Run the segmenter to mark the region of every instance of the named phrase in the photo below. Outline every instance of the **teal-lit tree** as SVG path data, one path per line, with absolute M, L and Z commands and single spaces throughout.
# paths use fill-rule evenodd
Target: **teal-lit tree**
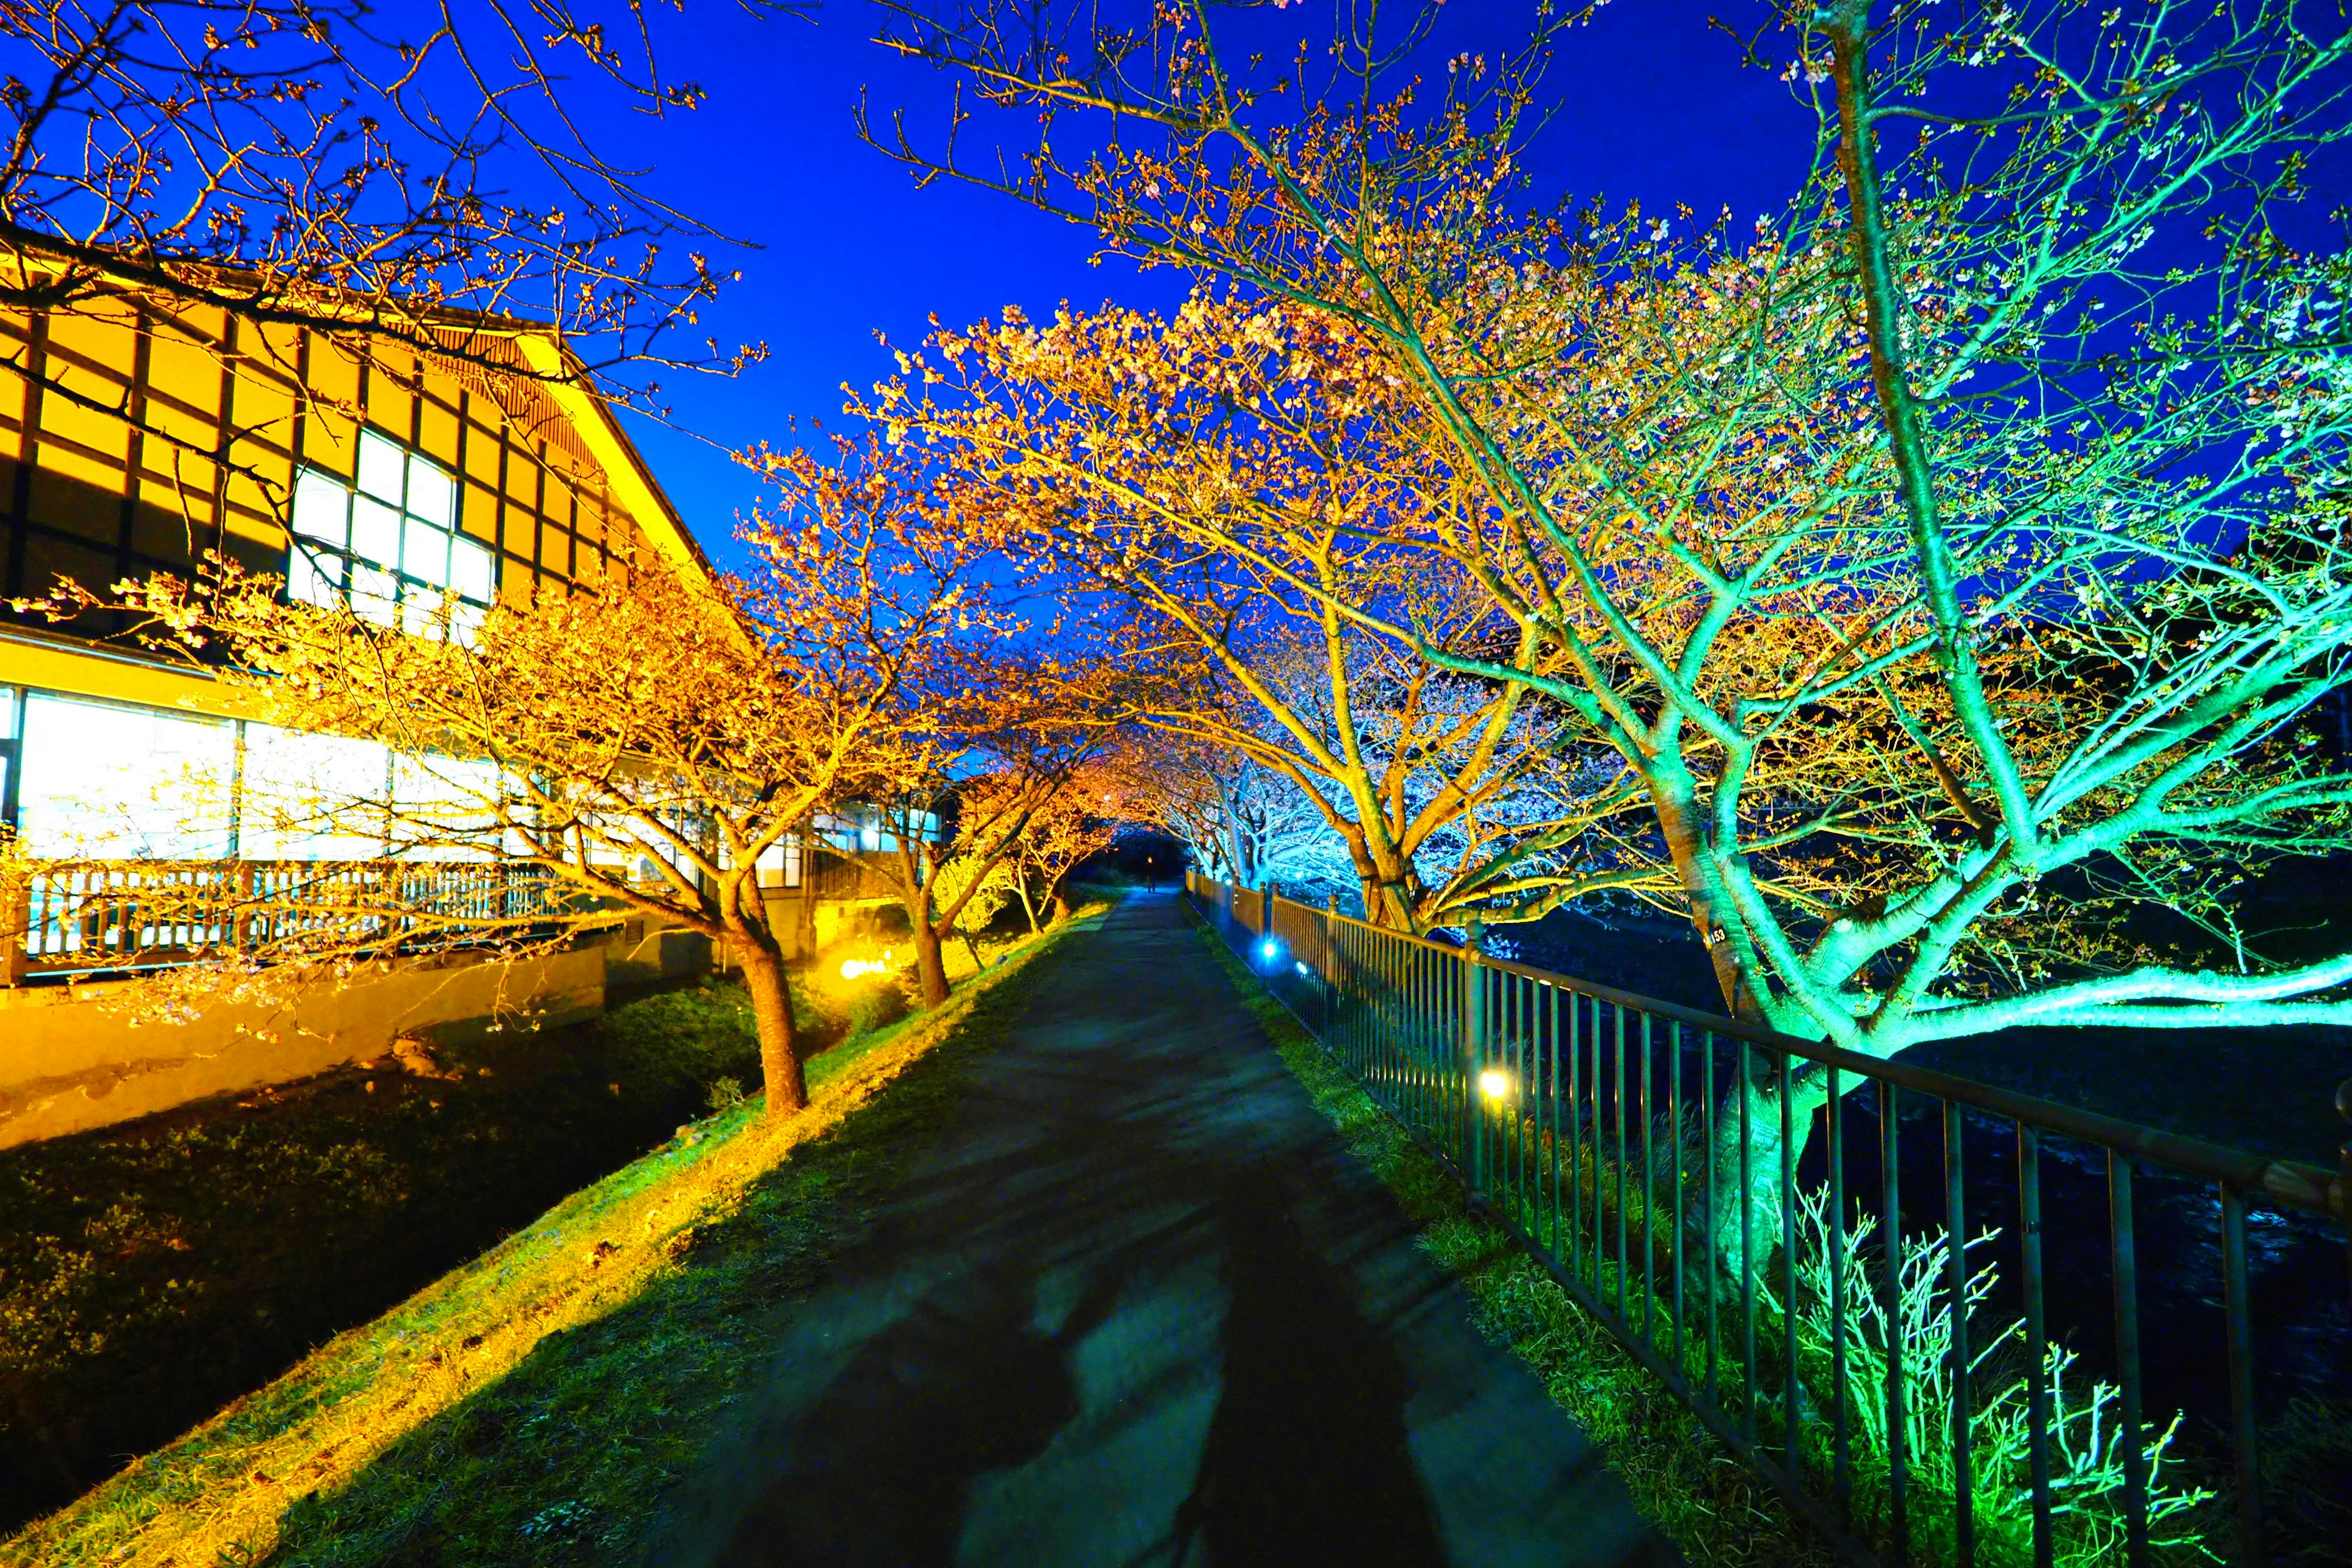
M 1129 26 L 986 9 L 908 16 L 902 47 L 967 70 L 983 97 L 1044 118 L 1047 130 L 1004 190 L 1097 226 L 1108 246 L 1315 312 L 1408 390 L 1430 448 L 1483 503 L 1442 530 L 1391 512 L 1381 543 L 1460 565 L 1526 637 L 1516 654 L 1465 655 L 1356 594 L 1325 594 L 1339 613 L 1457 672 L 1526 682 L 1617 750 L 1639 776 L 1729 1005 L 1745 1016 L 1874 1055 L 2017 1025 L 2207 1027 L 2352 1020 L 2352 953 L 2290 954 L 2242 930 L 2234 890 L 2273 859 L 2343 848 L 2352 778 L 2307 721 L 2346 680 L 2352 592 L 2344 543 L 2345 246 L 2306 184 L 2345 138 L 2347 37 L 2340 17 L 2278 0 L 2200 10 L 2062 1 L 1980 11 L 1843 0 L 1764 35 L 1815 138 L 1815 167 L 1784 210 L 1748 231 L 1678 214 L 1524 216 L 1517 184 L 1546 60 L 1574 16 L 1553 16 L 1515 59 L 1458 58 L 1416 99 L 1384 74 L 1412 65 L 1425 15 L 1381 39 L 1349 12 L 1331 50 L 1261 64 L 1220 50 L 1221 6 L 1160 5 Z M 1099 139 L 1064 157 L 1056 121 L 1100 113 Z M 1778 1110 L 1759 1085 L 1753 1124 L 1770 1139 Z M 1755 1179 L 1777 1184 L 1780 1151 L 1759 1147 Z

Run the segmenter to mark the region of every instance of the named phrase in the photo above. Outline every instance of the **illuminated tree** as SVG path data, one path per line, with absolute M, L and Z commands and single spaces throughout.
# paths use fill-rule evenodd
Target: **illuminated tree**
M 760 1037 L 771 1115 L 796 1110 L 806 1100 L 782 950 L 757 875 L 822 806 L 896 796 L 926 777 L 937 754 L 921 697 L 957 677 L 1003 626 L 976 589 L 985 548 L 939 509 L 926 479 L 847 446 L 829 463 L 801 452 L 760 457 L 782 493 L 745 531 L 759 570 L 722 595 L 646 560 L 609 593 L 546 598 L 528 611 L 495 608 L 470 636 L 455 636 L 446 610 L 424 637 L 381 627 L 342 607 L 283 602 L 278 581 L 216 562 L 205 582 L 124 584 L 107 600 L 68 584 L 48 604 L 59 615 L 102 604 L 137 613 L 148 645 L 213 665 L 258 717 L 299 736 L 376 742 L 394 755 L 393 778 L 312 773 L 267 803 L 279 833 L 370 845 L 381 864 L 369 877 L 317 888 L 260 886 L 205 917 L 189 965 L 170 982 L 178 995 L 218 995 L 224 980 L 279 993 L 369 963 L 461 944 L 512 960 L 612 921 L 614 909 L 637 910 L 711 938 L 743 973 Z M 453 861 L 530 873 L 495 898 L 436 871 Z
M 937 1007 L 950 997 L 941 949 L 979 900 L 1008 898 L 1033 822 L 1077 788 L 1090 763 L 1113 741 L 1116 717 L 1101 704 L 1106 689 L 1118 684 L 1108 673 L 1075 672 L 1063 660 L 1009 658 L 968 662 L 934 695 L 919 752 L 920 763 L 896 795 L 882 800 L 886 852 L 875 864 L 897 894 L 908 921 L 923 1006 Z
M 1087 587 L 1129 599 L 1192 672 L 1150 721 L 1157 729 L 1234 751 L 1290 783 L 1345 849 L 1369 919 L 1416 932 L 1476 915 L 1491 922 L 1534 920 L 1582 893 L 1659 883 L 1659 870 L 1618 819 L 1643 807 L 1635 782 L 1561 710 L 1518 679 L 1453 671 L 1360 622 L 1408 624 L 1418 642 L 1471 658 L 1500 642 L 1532 658 L 1538 635 L 1502 620 L 1470 571 L 1401 557 L 1378 536 L 1407 517 L 1437 529 L 1465 498 L 1452 475 L 1425 460 L 1428 445 L 1386 363 L 1320 313 L 1196 298 L 1169 321 L 1122 310 L 937 334 L 867 405 L 874 418 L 923 442 L 990 495 L 1015 548 Z
M 1389 37 L 1342 28 L 1323 85 L 1310 58 L 1250 68 L 1219 55 L 1208 4 L 1158 5 L 1132 26 L 1011 6 L 901 15 L 902 48 L 964 69 L 984 96 L 1048 124 L 1013 194 L 1095 225 L 1115 249 L 1238 280 L 1255 299 L 1321 311 L 1382 357 L 1451 474 L 1480 498 L 1446 528 L 1391 509 L 1383 539 L 1471 573 L 1522 640 L 1511 657 L 1454 648 L 1355 594 L 1293 577 L 1335 612 L 1451 669 L 1543 692 L 1635 768 L 1731 1005 L 1745 1016 L 1872 1054 L 2019 1024 L 2202 1027 L 2347 1020 L 2352 955 L 2164 954 L 2126 920 L 2176 908 L 2229 931 L 2228 886 L 2272 858 L 2345 847 L 2352 777 L 2303 737 L 2302 719 L 2348 679 L 2352 582 L 2340 530 L 2347 408 L 2341 239 L 2298 207 L 2308 169 L 2346 138 L 2348 37 L 2340 22 L 2268 0 L 2204 11 L 2058 1 L 1951 16 L 1926 4 L 1840 1 L 1790 13 L 1785 79 L 1818 121 L 1818 163 L 1784 213 L 1747 237 L 1676 214 L 1521 219 L 1510 200 L 1539 67 L 1573 15 L 1546 23 L 1518 58 L 1454 61 L 1434 102 L 1381 82 L 1410 66 L 1417 18 Z M 1101 113 L 1099 150 L 1066 161 L 1053 121 L 1066 111 Z M 1765 1143 L 1779 1121 L 1765 1085 L 1747 1085 Z M 1788 1151 L 1760 1148 L 1753 1169 L 1769 1187 Z
M 1011 857 L 1011 886 L 1034 932 L 1040 929 L 1040 909 L 1049 910 L 1052 921 L 1057 924 L 1070 916 L 1067 878 L 1082 862 L 1112 846 L 1119 826 L 1116 815 L 1120 796 L 1117 787 L 1125 773 L 1114 764 L 1097 761 L 1079 768 L 1066 785 L 1033 811 Z
M 1187 846 L 1209 875 L 1234 886 L 1253 888 L 1268 879 L 1318 889 L 1354 886 L 1356 879 L 1343 841 L 1329 829 L 1322 810 L 1283 776 L 1263 768 L 1244 753 L 1218 744 L 1153 732 L 1125 759 L 1118 779 L 1118 815 L 1129 821 L 1150 825 Z

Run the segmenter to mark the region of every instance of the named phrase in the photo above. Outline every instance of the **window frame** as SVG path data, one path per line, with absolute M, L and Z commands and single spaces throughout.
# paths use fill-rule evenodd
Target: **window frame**
M 373 428 L 362 427 L 350 478 L 314 464 L 297 463 L 289 505 L 286 596 L 293 603 L 341 604 L 373 624 L 421 636 L 430 628 L 429 616 L 447 600 L 453 631 L 468 644 L 482 617 L 498 601 L 501 563 L 494 547 L 466 533 L 461 525 L 462 487 L 459 478 L 425 453 Z M 362 550 L 358 538 L 362 505 L 378 509 L 390 533 L 390 557 Z M 438 538 L 441 556 L 437 579 L 408 560 L 412 539 L 430 544 L 429 535 Z M 314 513 L 332 502 L 305 500 L 328 491 L 340 500 L 340 526 L 324 532 Z M 396 459 L 400 495 L 384 495 L 383 464 L 386 455 Z M 473 579 L 483 563 L 488 576 L 479 594 L 459 578 Z M 440 482 L 437 497 L 419 490 L 420 473 Z M 461 571 L 461 546 L 475 552 L 476 560 Z M 437 500 L 446 521 L 436 520 L 429 502 Z

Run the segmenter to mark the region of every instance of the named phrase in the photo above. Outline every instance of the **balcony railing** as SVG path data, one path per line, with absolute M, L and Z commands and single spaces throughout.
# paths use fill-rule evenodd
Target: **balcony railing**
M 584 896 L 539 868 L 494 861 L 373 858 L 361 860 L 88 860 L 40 864 L 0 882 L 0 984 L 149 969 L 232 956 L 266 962 L 331 952 L 442 949 L 509 940 L 580 918 Z M 891 898 L 895 889 L 872 860 L 814 847 L 799 887 L 773 890 L 822 902 Z
M 361 860 L 106 860 L 40 864 L 0 885 L 0 977 L 11 983 L 53 975 L 142 969 L 237 955 L 264 959 L 328 952 L 458 946 L 570 916 L 572 895 L 540 869 L 489 861 Z

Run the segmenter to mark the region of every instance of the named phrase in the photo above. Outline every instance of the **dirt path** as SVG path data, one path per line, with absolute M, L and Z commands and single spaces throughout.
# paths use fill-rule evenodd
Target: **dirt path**
M 772 1380 L 744 1395 L 706 1471 L 677 1489 L 661 1563 L 917 1568 L 950 1564 L 1375 1565 L 1664 1564 L 1679 1558 L 1635 1512 L 1595 1451 L 1517 1363 L 1471 1328 L 1466 1300 L 1419 1249 L 1387 1192 L 1344 1152 L 1187 929 L 1171 894 L 1136 898 L 1055 960 L 1010 1041 L 978 1066 L 970 1102 L 896 1194 L 877 1228 L 814 1295 L 780 1310 Z

